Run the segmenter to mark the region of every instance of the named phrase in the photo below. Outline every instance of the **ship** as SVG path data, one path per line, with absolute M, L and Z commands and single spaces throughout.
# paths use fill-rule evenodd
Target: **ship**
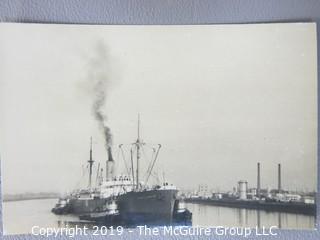
M 114 171 L 115 161 L 112 155 L 111 145 L 107 147 L 107 158 L 105 170 L 106 175 L 102 178 L 103 170 L 98 168 L 97 176 L 100 180 L 98 186 L 92 187 L 92 169 L 94 161 L 92 155 L 92 139 L 90 145 L 89 172 L 89 179 L 88 188 L 72 192 L 67 198 L 68 207 L 63 207 L 68 210 L 64 214 L 74 214 L 79 215 L 80 219 L 91 220 L 97 219 L 101 221 L 103 215 L 107 219 L 115 219 L 109 215 L 110 209 L 114 209 L 110 212 L 117 212 L 117 220 L 121 219 L 121 223 L 129 225 L 149 223 L 169 225 L 174 222 L 176 216 L 187 216 L 189 221 L 191 214 L 186 208 L 183 213 L 179 207 L 178 191 L 177 187 L 165 181 L 152 185 L 148 183 L 153 171 L 161 146 L 159 143 L 156 147 L 152 147 L 153 151 L 153 157 L 149 163 L 146 173 L 142 174 L 140 169 L 141 159 L 141 152 L 147 144 L 140 139 L 140 118 L 138 118 L 138 125 L 137 138 L 135 142 L 131 144 L 130 153 L 130 164 L 126 165 L 126 175 L 121 175 L 115 176 Z M 121 149 L 122 143 L 119 147 Z

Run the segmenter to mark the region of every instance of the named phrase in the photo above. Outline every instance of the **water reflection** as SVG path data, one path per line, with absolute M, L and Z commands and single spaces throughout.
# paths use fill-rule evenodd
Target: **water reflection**
M 241 226 L 247 226 L 248 224 L 248 215 L 246 209 L 236 209 L 238 210 L 238 214 L 239 224 Z
M 279 211 L 278 216 L 278 228 L 281 229 L 282 228 L 281 219 L 281 214 Z
M 244 227 L 260 227 L 258 228 L 276 226 L 281 229 L 309 229 L 315 227 L 315 217 L 306 215 L 289 213 L 272 212 L 268 212 L 261 210 L 244 209 L 232 208 L 208 205 L 202 205 L 198 204 L 188 203 L 187 207 L 193 214 L 193 226 L 222 226 L 231 227 L 235 226 Z

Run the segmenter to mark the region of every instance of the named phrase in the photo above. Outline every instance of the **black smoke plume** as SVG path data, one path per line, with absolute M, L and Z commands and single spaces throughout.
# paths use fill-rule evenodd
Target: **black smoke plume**
M 108 92 L 111 86 L 110 78 L 110 74 L 108 72 L 108 61 L 106 48 L 101 42 L 97 46 L 96 53 L 92 60 L 92 65 L 91 63 L 92 70 L 90 76 L 90 82 L 92 81 L 94 85 L 93 89 L 94 95 L 94 100 L 92 108 L 95 118 L 98 122 L 99 126 L 103 131 L 105 140 L 105 145 L 106 149 L 110 148 L 112 144 L 112 136 L 110 128 L 107 123 L 107 119 L 108 120 L 105 108 Z

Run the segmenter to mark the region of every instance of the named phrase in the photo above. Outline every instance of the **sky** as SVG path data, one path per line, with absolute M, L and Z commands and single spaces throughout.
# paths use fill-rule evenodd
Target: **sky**
M 0 146 L 2 189 L 4 193 L 67 191 L 87 182 L 87 176 L 83 175 L 89 156 L 90 137 L 93 136 L 93 155 L 96 170 L 98 162 L 104 167 L 107 156 L 104 145 L 104 135 L 92 111 L 98 92 L 106 93 L 105 103 L 102 107 L 113 137 L 113 151 L 118 175 L 123 173 L 123 160 L 117 145 L 124 144 L 126 162 L 130 146 L 137 138 L 137 115 L 141 117 L 141 138 L 152 147 L 159 143 L 162 145 L 155 168 L 159 178 L 174 184 L 181 189 L 194 189 L 200 184 L 216 191 L 232 189 L 239 180 L 247 180 L 249 187 L 256 187 L 256 163 L 261 162 L 261 187 L 277 188 L 277 163 L 282 164 L 282 187 L 289 190 L 316 190 L 317 167 L 317 67 L 316 24 L 309 23 L 173 26 L 115 26 L 16 24 L 0 23 Z M 144 159 L 142 170 L 147 166 L 148 159 Z M 146 147 L 146 155 L 150 156 L 150 148 Z M 97 86 L 97 79 L 104 82 Z

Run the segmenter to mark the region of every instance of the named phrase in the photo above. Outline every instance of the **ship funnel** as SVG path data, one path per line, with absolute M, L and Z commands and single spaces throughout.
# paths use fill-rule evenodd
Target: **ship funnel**
M 107 149 L 108 159 L 106 163 L 106 179 L 107 181 L 111 181 L 113 179 L 114 175 L 114 160 L 112 156 L 112 153 L 110 145 Z
M 108 147 L 107 151 L 108 155 L 108 161 L 114 161 L 113 158 L 112 154 L 111 147 Z

